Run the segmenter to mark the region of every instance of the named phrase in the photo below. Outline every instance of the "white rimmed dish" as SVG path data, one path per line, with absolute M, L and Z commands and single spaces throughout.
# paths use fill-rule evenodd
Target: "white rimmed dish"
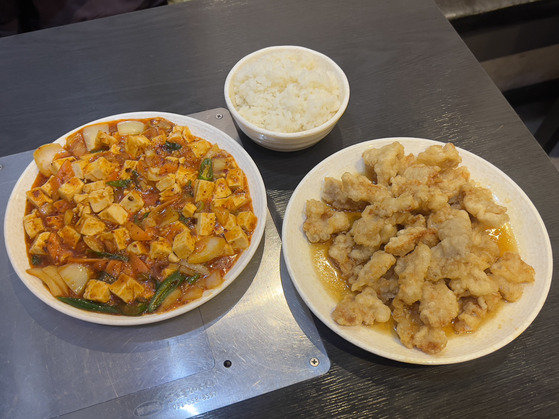
M 227 76 L 224 87 L 224 94 L 227 106 L 233 118 L 241 130 L 256 143 L 271 150 L 288 152 L 305 149 L 317 143 L 330 133 L 345 111 L 349 102 L 350 92 L 348 79 L 342 69 L 329 57 L 321 53 L 305 47 L 287 45 L 267 47 L 256 51 L 244 57 L 235 64 Z M 232 86 L 235 82 L 235 77 L 239 70 L 252 61 L 268 54 L 282 53 L 283 52 L 291 52 L 299 54 L 307 54 L 315 58 L 323 69 L 330 71 L 334 74 L 340 89 L 340 105 L 337 111 L 330 119 L 315 127 L 304 131 L 287 133 L 274 131 L 259 126 L 241 115 L 236 107 L 235 101 L 231 98 Z
M 217 145 L 231 154 L 247 177 L 255 215 L 258 217 L 258 224 L 253 234 L 249 248 L 245 250 L 230 271 L 226 274 L 223 282 L 219 287 L 205 291 L 201 298 L 170 311 L 159 314 L 150 314 L 137 317 L 121 316 L 84 311 L 65 304 L 53 297 L 40 279 L 28 274 L 26 270 L 30 268 L 25 245 L 25 235 L 22 222 L 26 203 L 26 191 L 30 189 L 38 174 L 37 165 L 32 161 L 26 168 L 16 183 L 9 199 L 4 219 L 4 235 L 8 256 L 16 273 L 25 285 L 35 296 L 54 309 L 75 318 L 93 323 L 117 326 L 139 325 L 158 322 L 178 316 L 196 308 L 208 301 L 224 290 L 238 277 L 254 255 L 263 236 L 267 212 L 266 190 L 260 173 L 254 161 L 237 142 L 224 132 L 200 120 L 177 114 L 152 111 L 144 111 L 113 115 L 87 123 L 65 134 L 55 141 L 63 145 L 68 136 L 88 125 L 115 120 L 162 117 L 176 124 L 188 126 L 193 134 Z
M 386 358 L 406 363 L 430 365 L 459 363 L 485 356 L 505 346 L 517 337 L 530 325 L 542 308 L 551 285 L 553 265 L 551 245 L 545 226 L 537 210 L 523 190 L 503 172 L 485 160 L 467 151 L 459 149 L 463 165 L 468 167 L 472 178 L 479 184 L 491 189 L 497 202 L 507 207 L 511 226 L 522 258 L 536 270 L 535 282 L 525 286 L 523 296 L 516 303 L 506 303 L 494 317 L 486 322 L 479 330 L 472 334 L 450 337 L 446 348 L 438 355 L 428 355 L 416 349 L 407 349 L 395 335 L 382 330 L 364 326 L 347 327 L 338 325 L 332 318 L 331 314 L 337 303 L 321 282 L 311 262 L 310 247 L 302 228 L 305 217 L 305 202 L 310 199 L 320 199 L 323 181 L 326 176 L 340 178 L 344 172 L 363 173 L 364 167 L 361 157 L 364 150 L 371 147 L 381 147 L 398 140 L 405 148 L 406 152 L 416 154 L 431 145 L 443 143 L 430 140 L 415 138 L 386 138 L 360 143 L 342 150 L 328 157 L 309 172 L 294 191 L 286 209 L 282 231 L 283 254 L 289 273 L 295 286 L 302 298 L 315 315 L 332 330 L 346 340 L 367 351 Z

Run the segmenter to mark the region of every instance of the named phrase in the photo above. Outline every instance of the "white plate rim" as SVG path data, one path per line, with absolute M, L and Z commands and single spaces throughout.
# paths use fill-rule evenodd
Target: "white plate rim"
M 40 279 L 30 275 L 24 270 L 30 266 L 23 268 L 22 258 L 27 258 L 25 249 L 23 224 L 21 222 L 25 206 L 25 192 L 29 190 L 38 173 L 34 160 L 26 167 L 17 181 L 10 195 L 4 218 L 4 238 L 8 256 L 13 268 L 22 282 L 35 296 L 54 309 L 69 316 L 91 323 L 114 326 L 131 326 L 155 323 L 179 316 L 197 308 L 223 291 L 238 277 L 253 257 L 263 236 L 266 222 L 267 200 L 265 185 L 259 170 L 250 156 L 240 144 L 223 131 L 203 121 L 184 115 L 174 113 L 155 111 L 138 111 L 111 115 L 88 122 L 70 131 L 58 138 L 55 142 L 63 144 L 68 136 L 86 126 L 104 122 L 125 119 L 138 119 L 160 117 L 180 125 L 187 125 L 193 134 L 219 146 L 232 154 L 247 176 L 255 214 L 258 218 L 257 226 L 252 236 L 250 245 L 227 274 L 219 287 L 205 291 L 202 297 L 190 303 L 164 313 L 138 316 L 118 316 L 81 310 L 61 302 L 51 295 Z M 17 218 L 20 222 L 13 223 Z
M 529 286 L 534 293 L 534 300 L 526 315 L 520 323 L 513 326 L 507 325 L 505 319 L 497 320 L 504 315 L 501 310 L 494 320 L 495 326 L 513 328 L 501 339 L 471 352 L 459 353 L 448 352 L 450 348 L 456 346 L 464 346 L 472 340 L 486 335 L 491 321 L 472 335 L 452 337 L 446 349 L 437 355 L 427 355 L 416 349 L 406 349 L 396 337 L 391 339 L 395 344 L 393 348 L 382 348 L 370 343 L 371 336 L 382 340 L 381 332 L 362 326 L 353 327 L 341 326 L 334 322 L 330 314 L 334 307 L 333 298 L 327 295 L 325 290 L 309 289 L 307 277 L 301 276 L 301 264 L 297 261 L 308 260 L 301 256 L 302 248 L 294 246 L 297 241 L 306 240 L 301 226 L 304 215 L 304 203 L 307 199 L 319 197 L 325 175 L 335 177 L 348 170 L 360 170 L 359 163 L 362 151 L 370 147 L 380 147 L 398 140 L 405 148 L 406 152 L 416 154 L 431 145 L 445 145 L 442 142 L 414 137 L 389 137 L 366 141 L 343 149 L 328 157 L 313 168 L 301 181 L 294 191 L 286 208 L 282 229 L 282 252 L 289 274 L 296 289 L 311 311 L 329 328 L 343 338 L 364 350 L 388 359 L 406 363 L 426 365 L 439 365 L 459 363 L 479 358 L 498 350 L 517 338 L 534 320 L 545 303 L 551 284 L 553 267 L 551 243 L 544 223 L 536 208 L 521 188 L 507 175 L 491 163 L 468 151 L 457 147 L 463 160 L 462 164 L 470 169 L 472 161 L 483 168 L 483 172 L 471 171 L 471 177 L 481 185 L 491 188 L 497 201 L 508 208 L 512 227 L 517 239 L 521 255 L 524 259 L 528 250 L 532 259 L 535 252 L 545 261 L 536 273 L 536 283 Z M 540 246 L 537 252 L 524 248 L 517 231 L 518 223 L 508 197 L 502 195 L 501 190 L 496 191 L 495 179 L 505 182 L 507 187 L 514 191 L 516 199 L 521 199 L 523 209 L 527 210 L 532 218 L 532 228 L 537 234 Z M 330 300 L 329 310 L 325 310 L 317 300 L 324 297 Z M 530 289 L 528 288 L 520 300 L 507 306 L 522 303 Z M 334 163 L 345 160 L 342 168 L 336 167 Z M 362 337 L 367 335 L 367 342 Z M 505 315 L 509 315 L 510 308 Z

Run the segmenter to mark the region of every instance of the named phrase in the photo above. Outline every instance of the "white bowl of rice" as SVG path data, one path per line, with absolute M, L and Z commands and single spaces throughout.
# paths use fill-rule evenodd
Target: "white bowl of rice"
M 296 151 L 312 146 L 329 134 L 345 111 L 349 101 L 350 92 L 348 80 L 341 68 L 331 59 L 322 53 L 299 46 L 273 46 L 256 51 L 242 58 L 230 71 L 225 82 L 224 92 L 227 106 L 238 126 L 247 136 L 261 146 L 278 151 Z

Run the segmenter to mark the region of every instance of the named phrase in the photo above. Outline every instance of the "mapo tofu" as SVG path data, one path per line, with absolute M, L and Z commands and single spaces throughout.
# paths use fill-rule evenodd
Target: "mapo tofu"
M 217 287 L 243 251 L 249 247 L 252 235 L 259 221 L 254 213 L 246 176 L 231 154 L 205 139 L 194 136 L 186 126 L 178 126 L 162 118 L 114 121 L 87 126 L 69 136 L 64 146 L 55 143 L 44 145 L 35 151 L 34 158 L 40 172 L 31 190 L 27 191 L 27 206 L 23 221 L 31 267 L 28 272 L 42 280 L 54 296 L 67 303 L 82 309 L 121 315 L 137 315 L 167 311 L 201 297 L 205 290 Z

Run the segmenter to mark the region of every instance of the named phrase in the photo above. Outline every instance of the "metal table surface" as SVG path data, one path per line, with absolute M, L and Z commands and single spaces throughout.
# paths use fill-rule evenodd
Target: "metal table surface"
M 509 345 L 486 357 L 462 364 L 434 367 L 401 364 L 367 353 L 340 338 L 314 318 L 331 365 L 324 374 L 200 415 L 213 418 L 250 417 L 404 417 L 424 418 L 517 417 L 559 417 L 559 328 L 559 287 L 556 280 L 559 260 L 559 173 L 432 0 L 305 0 L 194 0 L 184 3 L 0 39 L 0 157 L 30 150 L 90 120 L 120 112 L 156 110 L 188 114 L 224 106 L 223 84 L 230 68 L 244 55 L 265 46 L 291 43 L 315 49 L 333 58 L 347 74 L 351 89 L 350 103 L 342 119 L 325 140 L 306 150 L 284 154 L 260 148 L 242 134 L 239 138 L 260 169 L 267 189 L 271 219 L 280 227 L 286 205 L 297 184 L 317 163 L 340 149 L 369 139 L 402 136 L 418 137 L 451 142 L 486 159 L 509 175 L 528 195 L 545 221 L 554 252 L 554 279 L 545 306 L 530 327 Z M 135 417 L 115 407 L 108 416 Z M 59 390 L 66 391 L 82 383 L 67 380 Z M 5 337 L 10 323 L 2 322 L 0 332 Z M 166 417 L 163 413 L 147 417 Z

